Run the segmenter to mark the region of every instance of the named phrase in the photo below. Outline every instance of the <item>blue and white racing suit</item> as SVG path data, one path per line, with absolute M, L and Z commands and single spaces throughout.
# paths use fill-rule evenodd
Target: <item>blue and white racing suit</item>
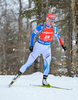
M 31 52 L 27 61 L 20 69 L 21 72 L 24 73 L 28 67 L 32 64 L 39 55 L 40 54 L 44 55 L 43 56 L 44 62 L 44 73 L 43 74 L 47 76 L 48 76 L 49 72 L 49 68 L 51 59 L 51 50 L 50 46 L 51 40 L 53 36 L 54 35 L 60 44 L 61 45 L 63 45 L 63 43 L 61 39 L 59 34 L 58 33 L 57 27 L 54 25 L 55 29 L 55 34 L 52 27 L 47 25 L 46 26 L 42 33 L 40 35 L 40 32 L 43 26 L 43 24 L 39 24 L 41 25 L 37 26 L 33 33 L 31 34 L 30 45 L 31 46 L 33 46 L 34 38 L 38 33 L 39 35 L 39 37 L 37 41 L 34 46 L 33 51 L 34 52 Z

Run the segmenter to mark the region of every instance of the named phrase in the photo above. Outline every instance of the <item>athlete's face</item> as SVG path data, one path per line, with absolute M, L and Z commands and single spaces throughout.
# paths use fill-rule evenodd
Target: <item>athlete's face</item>
M 54 23 L 55 22 L 51 22 L 47 20 L 48 21 L 46 21 L 48 26 L 52 26 Z

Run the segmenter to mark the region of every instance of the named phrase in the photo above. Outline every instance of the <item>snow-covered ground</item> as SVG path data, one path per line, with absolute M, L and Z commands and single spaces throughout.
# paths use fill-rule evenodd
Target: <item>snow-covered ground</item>
M 33 85 L 42 84 L 42 80 L 43 74 L 39 72 L 35 73 L 34 73 L 30 75 L 23 75 L 16 81 L 12 87 L 8 87 L 9 84 L 14 76 L 15 75 L 0 75 L 0 100 L 78 100 L 78 78 L 75 77 L 73 78 L 62 76 L 62 77 L 50 75 L 49 74 L 48 81 L 51 85 L 62 87 L 65 88 L 72 88 L 72 90 L 67 90 L 59 89 L 51 88 L 39 87 L 29 85 L 31 84 L 35 84 Z

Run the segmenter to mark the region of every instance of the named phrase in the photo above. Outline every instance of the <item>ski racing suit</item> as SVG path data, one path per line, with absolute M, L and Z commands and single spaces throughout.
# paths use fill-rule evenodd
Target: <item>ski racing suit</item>
M 31 46 L 33 46 L 34 38 L 38 33 L 39 35 L 38 39 L 34 46 L 33 51 L 34 52 L 31 52 L 27 61 L 20 69 L 20 72 L 24 73 L 28 67 L 32 64 L 39 55 L 40 54 L 44 55 L 43 56 L 44 62 L 44 71 L 43 75 L 44 75 L 48 76 L 49 72 L 49 68 L 51 59 L 51 49 L 50 45 L 53 35 L 55 36 L 60 45 L 63 45 L 63 43 L 59 34 L 58 35 L 58 30 L 56 26 L 54 24 L 55 30 L 55 34 L 53 29 L 52 26 L 50 26 L 46 25 L 44 30 L 43 30 L 41 34 L 39 34 L 43 26 L 43 24 L 39 24 L 41 25 L 37 26 L 33 33 L 31 34 L 30 45 Z

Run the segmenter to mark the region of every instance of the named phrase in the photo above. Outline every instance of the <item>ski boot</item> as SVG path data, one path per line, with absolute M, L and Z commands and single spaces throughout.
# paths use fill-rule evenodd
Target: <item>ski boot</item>
M 19 71 L 18 73 L 13 79 L 9 85 L 9 88 L 22 74 L 23 73 Z
M 45 86 L 50 86 L 50 85 L 47 81 L 47 76 L 45 75 L 43 75 L 42 85 Z

